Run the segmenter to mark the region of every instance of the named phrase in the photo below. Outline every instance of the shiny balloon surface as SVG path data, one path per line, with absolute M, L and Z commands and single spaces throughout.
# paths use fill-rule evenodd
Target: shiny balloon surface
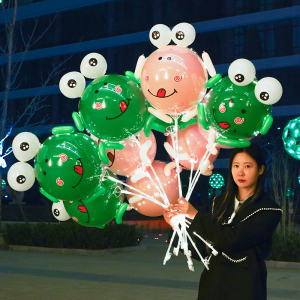
M 190 110 L 204 97 L 206 90 L 206 82 L 208 77 L 207 72 L 201 59 L 195 52 L 188 48 L 177 46 L 165 46 L 158 49 L 149 56 L 143 67 L 141 77 L 141 84 L 142 90 L 146 98 L 153 107 L 167 114 L 177 115 Z
M 111 74 L 113 75 L 105 75 L 93 81 L 85 90 L 79 104 L 79 109 L 81 120 L 86 128 L 97 138 L 112 141 L 120 141 L 140 131 L 144 125 L 144 120 L 143 116 L 146 109 L 145 99 L 142 92 L 137 83 L 134 82 L 126 76 Z
M 171 170 L 171 175 L 168 177 L 165 175 L 164 170 L 166 163 L 159 161 L 155 160 L 152 164 L 153 167 L 164 189 L 170 203 L 174 205 L 179 197 L 178 181 L 177 174 L 175 170 Z M 135 209 L 140 213 L 147 216 L 159 216 L 163 215 L 164 209 L 160 206 L 147 199 L 143 198 L 138 202 L 132 203 L 132 195 L 127 195 L 128 200 L 131 206 Z M 163 204 L 164 202 L 155 186 L 148 176 L 144 178 L 139 180 L 135 183 L 132 182 L 130 178 L 127 180 L 127 184 L 141 191 L 157 200 Z M 149 173 L 159 187 L 158 182 L 155 177 L 155 176 L 150 168 L 148 168 Z M 137 193 L 129 188 L 128 190 L 132 192 Z
M 186 169 L 190 170 L 193 163 L 193 170 L 197 169 L 199 166 L 203 157 L 207 150 L 206 147 L 208 143 L 207 140 L 200 132 L 198 124 L 193 124 L 183 129 L 178 131 L 178 154 L 183 154 L 187 153 L 191 159 L 187 160 L 179 160 L 180 166 Z M 212 164 L 218 156 L 211 154 L 208 158 Z M 169 134 L 167 141 L 170 145 L 174 147 L 171 136 Z
M 121 143 L 125 146 L 123 150 L 111 149 L 107 149 L 106 153 L 110 161 L 108 167 L 111 171 L 118 175 L 125 176 L 132 176 L 139 167 L 143 167 L 142 165 L 142 161 L 140 157 L 140 151 L 144 151 L 144 149 L 139 147 L 138 142 L 142 145 L 148 141 L 151 141 L 151 145 L 145 154 L 146 154 L 148 158 L 152 161 L 154 160 L 156 153 L 156 142 L 154 134 L 151 131 L 149 137 L 146 137 L 142 129 L 138 136 L 138 140 L 137 142 L 130 139 L 126 139 Z
M 294 158 L 300 160 L 300 117 L 297 118 L 292 120 L 288 122 L 283 131 L 282 137 L 285 150 Z
M 74 201 L 64 201 L 63 203 L 66 210 L 70 217 L 76 222 L 82 225 L 87 226 L 103 228 L 105 224 L 114 219 L 119 208 L 122 203 L 122 197 L 118 197 L 115 189 L 118 185 L 108 180 L 101 182 L 101 186 L 105 187 L 105 192 L 91 201 L 88 199 L 93 196 L 93 194 L 97 192 L 97 189 L 91 194 L 87 197 L 83 199 Z
M 101 172 L 101 162 L 98 153 L 98 145 L 89 137 L 82 133 L 70 133 L 68 134 L 59 134 L 49 137 L 43 144 L 36 157 L 35 164 L 35 170 L 37 179 L 41 187 L 50 195 L 61 200 L 77 200 L 82 198 L 89 194 L 98 186 Z
M 225 77 L 215 85 L 205 97 L 203 101 L 206 105 L 207 116 L 212 125 L 216 130 L 219 133 L 223 136 L 232 139 L 246 139 L 255 135 L 259 132 L 265 120 L 266 116 L 270 115 L 271 111 L 270 105 L 263 104 L 257 100 L 254 92 L 255 86 L 255 81 L 245 86 L 238 86 L 231 82 L 230 77 Z

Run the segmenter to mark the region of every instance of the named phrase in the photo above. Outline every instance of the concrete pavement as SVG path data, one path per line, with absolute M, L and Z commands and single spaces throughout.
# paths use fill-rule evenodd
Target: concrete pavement
M 131 252 L 121 252 L 99 256 L 67 255 L 9 251 L 0 251 L 0 300 L 63 300 L 70 299 L 75 300 L 79 299 L 108 300 L 146 300 L 150 299 L 179 300 L 197 299 L 197 288 L 199 279 L 203 266 L 195 261 L 195 272 L 189 271 L 184 255 L 172 256 L 171 260 L 164 266 L 162 262 L 167 249 L 167 244 L 165 243 L 166 235 L 152 235 L 144 238 L 142 244 L 146 250 Z M 291 300 L 300 299 L 300 270 L 268 268 L 268 300 Z

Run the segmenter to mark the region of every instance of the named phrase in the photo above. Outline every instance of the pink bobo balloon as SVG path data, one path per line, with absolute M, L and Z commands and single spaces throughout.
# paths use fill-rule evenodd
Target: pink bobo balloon
M 171 174 L 167 177 L 164 172 L 164 169 L 167 164 L 163 162 L 159 161 L 154 161 L 152 165 L 163 187 L 168 199 L 171 205 L 177 203 L 177 199 L 179 198 L 178 179 L 177 174 L 175 170 L 171 170 Z M 164 215 L 164 208 L 157 204 L 140 196 L 127 195 L 128 200 L 131 207 L 135 209 L 140 213 L 146 216 L 151 216 L 151 217 Z M 140 191 L 152 197 L 163 204 L 164 202 L 157 189 L 153 183 L 150 178 L 146 177 L 137 181 L 136 183 L 132 182 L 130 178 L 127 180 L 127 184 Z M 157 186 L 159 186 L 159 184 L 150 168 L 147 169 Z M 137 192 L 129 188 L 128 187 L 128 191 L 135 193 Z
M 206 90 L 206 83 L 208 76 L 202 59 L 192 50 L 188 48 L 177 46 L 165 46 L 158 49 L 148 57 L 142 69 L 141 76 L 141 87 L 145 97 L 154 108 L 170 115 L 178 115 L 191 110 L 204 97 Z
M 180 160 L 180 166 L 190 170 L 191 168 L 192 162 L 194 163 L 193 170 L 198 168 L 204 155 L 206 151 L 206 145 L 208 144 L 207 140 L 201 133 L 199 129 L 198 124 L 194 124 L 189 126 L 184 129 L 178 131 L 178 154 L 183 154 L 187 153 L 190 159 L 186 160 Z M 218 154 L 216 155 L 211 154 L 208 159 L 209 159 L 210 164 L 214 162 Z M 174 148 L 170 134 L 167 139 L 167 142 Z M 216 149 L 219 151 L 219 148 Z
M 141 149 L 136 142 L 130 139 L 124 140 L 122 144 L 125 146 L 123 150 L 109 149 L 105 150 L 110 161 L 108 166 L 111 171 L 118 175 L 127 176 L 132 176 L 136 171 L 140 167 L 142 167 L 142 161 L 140 157 L 140 151 L 145 151 L 144 155 L 148 155 L 147 156 L 152 163 L 156 153 L 156 140 L 154 135 L 151 131 L 149 137 L 146 137 L 143 130 L 140 133 L 138 138 L 141 145 Z M 142 146 L 147 144 L 147 147 Z

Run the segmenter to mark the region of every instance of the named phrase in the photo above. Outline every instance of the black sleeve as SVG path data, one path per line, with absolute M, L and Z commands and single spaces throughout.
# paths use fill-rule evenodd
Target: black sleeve
M 261 209 L 243 221 L 239 222 L 235 226 L 225 225 L 215 221 L 209 216 L 198 213 L 195 217 L 189 229 L 190 231 L 194 231 L 205 239 L 213 242 L 214 246 L 217 251 L 223 251 L 227 254 L 239 252 L 245 250 L 254 246 L 259 245 L 270 239 L 280 220 L 281 216 L 281 210 L 272 209 L 266 210 Z

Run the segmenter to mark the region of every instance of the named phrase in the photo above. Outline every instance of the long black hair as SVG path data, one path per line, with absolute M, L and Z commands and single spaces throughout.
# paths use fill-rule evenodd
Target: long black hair
M 258 176 L 258 178 L 254 193 L 241 207 L 240 209 L 244 208 L 257 199 L 260 198 L 264 191 L 264 187 L 266 178 L 266 164 L 263 151 L 261 147 L 254 143 L 250 143 L 252 144 L 248 147 L 242 148 L 235 148 L 232 152 L 229 161 L 229 169 L 228 180 L 226 189 L 225 193 L 220 196 L 224 198 L 221 205 L 214 214 L 217 220 L 221 222 L 227 218 L 232 214 L 234 206 L 234 200 L 238 192 L 238 187 L 233 178 L 231 170 L 234 157 L 239 153 L 245 152 L 256 161 L 259 171 L 264 165 L 264 169 L 262 174 Z

